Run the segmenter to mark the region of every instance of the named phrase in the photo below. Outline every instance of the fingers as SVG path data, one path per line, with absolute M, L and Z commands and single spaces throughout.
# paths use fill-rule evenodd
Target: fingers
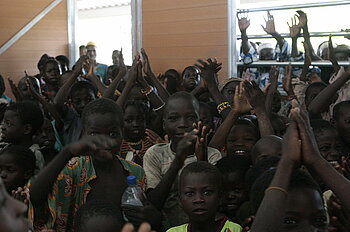
M 121 231 L 122 232 L 133 232 L 134 230 L 134 226 L 130 223 L 128 223 L 124 225 Z

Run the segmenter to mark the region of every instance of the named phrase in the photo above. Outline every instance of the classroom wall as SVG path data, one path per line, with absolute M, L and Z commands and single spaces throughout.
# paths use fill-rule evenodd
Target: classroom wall
M 220 79 L 227 77 L 227 0 L 178 0 L 174 1 L 154 0 L 144 0 L 142 14 L 143 22 L 142 27 L 143 33 L 143 46 L 148 53 L 155 73 L 163 72 L 170 68 L 176 68 L 180 73 L 187 66 L 195 64 L 197 58 L 217 57 L 219 61 L 223 63 L 223 67 L 219 74 Z
M 17 82 L 23 76 L 26 69 L 29 75 L 34 75 L 38 73 L 37 67 L 37 63 L 42 54 L 46 53 L 51 56 L 56 56 L 61 54 L 68 55 L 68 44 L 67 11 L 66 0 L 62 0 L 59 4 L 18 41 L 4 53 L 0 57 L 0 73 L 4 78 L 11 77 Z M 39 13 L 49 5 L 54 0 L 0 0 L 0 47 Z M 11 95 L 8 85 L 6 93 Z

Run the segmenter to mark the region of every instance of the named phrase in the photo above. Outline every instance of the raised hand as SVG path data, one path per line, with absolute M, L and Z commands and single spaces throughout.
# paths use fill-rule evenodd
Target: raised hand
M 146 75 L 151 75 L 153 74 L 150 63 L 148 56 L 144 48 L 141 48 L 141 52 L 143 60 L 142 65 L 143 63 L 143 70 Z
M 81 56 L 78 60 L 75 65 L 74 70 L 75 71 L 79 73 L 81 73 L 83 68 L 89 67 L 89 59 L 87 55 L 82 55 L 84 56 Z
M 297 15 L 293 15 L 295 16 L 291 18 L 291 26 L 288 21 L 287 23 L 289 28 L 290 34 L 290 35 L 292 38 L 296 38 L 300 36 L 301 29 L 301 25 L 300 27 L 299 22 L 297 25 L 297 20 L 298 16 Z
M 305 28 L 303 27 L 307 26 L 307 17 L 306 13 L 302 12 L 304 11 L 299 10 L 297 11 L 298 15 L 298 17 L 297 15 L 299 21 L 298 26 L 300 26 L 301 28 Z
M 295 166 L 299 165 L 301 161 L 302 154 L 301 149 L 301 144 L 300 140 L 301 140 L 298 129 L 297 123 L 293 117 L 294 115 L 299 113 L 299 109 L 294 107 L 291 111 L 292 119 L 283 138 L 282 149 L 282 160 L 289 162 L 290 162 Z
M 194 128 L 198 130 L 198 134 L 196 142 L 195 150 L 195 154 L 197 158 L 198 161 L 208 161 L 208 157 L 207 140 L 208 136 L 210 133 L 209 128 L 203 125 L 201 121 L 199 121 L 198 124 L 193 124 Z
M 118 55 L 118 60 L 119 70 L 118 75 L 120 75 L 125 76 L 125 75 L 127 71 L 126 65 L 125 65 L 122 51 L 122 47 Z
M 272 16 L 268 10 L 267 15 L 267 21 L 264 17 L 265 23 L 265 27 L 262 25 L 261 25 L 264 31 L 268 34 L 274 34 L 276 33 L 274 19 L 273 14 Z
M 209 87 L 214 85 L 216 86 L 217 85 L 216 74 L 222 67 L 221 68 L 222 63 L 218 63 L 216 59 L 215 58 L 213 59 L 209 58 L 206 62 L 200 59 L 198 59 L 198 63 L 200 64 L 195 64 L 195 66 L 199 68 L 201 71 L 201 78 L 203 78 L 206 83 L 207 86 Z
M 339 199 L 333 194 L 330 198 L 327 204 L 328 213 L 330 218 L 330 221 L 328 229 L 331 232 L 345 232 L 350 230 L 350 220 L 349 215 L 347 215 L 343 208 L 343 207 Z
M 244 11 L 242 12 L 238 12 L 237 14 L 238 24 L 240 31 L 246 31 L 247 29 L 250 25 L 250 19 L 248 19 L 248 13 Z
M 12 92 L 16 99 L 16 101 L 20 101 L 24 98 L 23 97 L 17 86 L 10 77 L 8 77 L 8 81 Z
M 294 95 L 294 91 L 292 85 L 292 66 L 290 62 L 289 65 L 285 67 L 286 73 L 283 79 L 283 86 L 282 84 L 283 89 L 287 92 L 288 96 L 292 96 Z
M 178 144 L 176 150 L 176 154 L 174 162 L 176 162 L 181 166 L 183 166 L 184 162 L 188 155 L 190 155 L 194 153 L 195 151 L 195 147 L 199 131 L 197 130 L 199 129 L 194 129 L 190 132 L 185 134 L 184 138 L 181 139 Z
M 275 67 L 277 66 L 272 66 L 269 73 L 269 82 L 270 84 L 269 89 L 274 92 L 277 90 L 278 84 L 278 80 L 279 72 L 277 68 Z
M 234 105 L 233 106 L 233 110 L 237 111 L 239 114 L 243 114 L 249 112 L 252 108 L 247 99 L 245 95 L 245 91 L 243 85 L 243 80 L 236 88 L 234 97 L 233 101 Z
M 26 187 L 18 187 L 17 190 L 12 190 L 11 194 L 12 196 L 13 197 L 18 200 L 26 204 L 30 203 L 29 202 L 29 189 Z
M 256 82 L 253 81 L 253 82 L 244 81 L 244 83 L 245 95 L 248 100 L 249 104 L 254 108 L 263 107 L 265 107 L 265 95 L 263 92 L 256 83 Z

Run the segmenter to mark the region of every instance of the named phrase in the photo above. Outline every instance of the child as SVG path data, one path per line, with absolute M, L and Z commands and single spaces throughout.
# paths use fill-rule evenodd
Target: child
M 193 129 L 193 124 L 198 123 L 199 117 L 199 106 L 198 102 L 194 96 L 186 92 L 177 92 L 169 97 L 164 108 L 163 126 L 166 133 L 169 137 L 171 143 L 165 144 L 156 144 L 147 150 L 144 157 L 144 165 L 147 181 L 147 194 L 148 198 L 159 210 L 163 209 L 166 218 L 171 227 L 188 221 L 187 216 L 181 208 L 178 200 L 177 179 L 178 174 L 183 167 L 202 158 L 196 157 L 198 153 L 195 156 L 195 140 L 199 137 L 195 134 L 199 132 Z M 214 165 L 221 157 L 220 151 L 206 146 L 204 137 L 202 151 L 207 152 L 203 159 Z
M 34 228 L 40 228 L 55 229 L 59 231 L 70 231 L 72 228 L 74 214 L 83 203 L 104 200 L 111 202 L 119 211 L 119 215 L 121 215 L 121 211 L 120 207 L 122 195 L 127 186 L 126 179 L 128 175 L 135 175 L 138 181 L 142 185 L 144 181 L 144 172 L 142 168 L 134 164 L 118 158 L 118 153 L 122 139 L 122 134 L 123 120 L 122 111 L 114 101 L 107 99 L 98 99 L 88 104 L 85 108 L 82 115 L 82 119 L 84 135 L 80 140 L 65 147 L 49 164 L 46 169 L 42 171 L 30 186 L 30 219 L 34 225 Z M 143 207 L 132 209 L 139 214 L 143 212 L 141 215 L 152 215 Z
M 182 73 L 182 86 L 185 92 L 190 92 L 196 88 L 199 84 L 200 80 L 200 71 L 194 66 L 189 66 L 185 68 Z
M 97 231 L 110 232 L 116 232 L 120 231 L 121 227 L 122 227 L 123 221 L 119 214 L 120 214 L 118 208 L 113 205 L 112 203 L 103 201 L 96 202 L 89 202 L 81 206 L 77 211 L 74 217 L 74 232 L 93 232 Z
M 228 220 L 228 218 L 224 217 L 218 220 L 215 220 L 219 206 L 222 193 L 222 181 L 220 172 L 216 167 L 206 162 L 200 161 L 189 164 L 184 168 L 180 176 L 179 187 L 180 200 L 185 211 L 189 218 L 189 223 L 168 229 L 168 232 L 195 232 L 228 231 L 237 232 L 243 230 L 240 226 Z
M 47 98 L 49 102 L 53 102 L 54 98 L 58 92 L 59 88 L 61 73 L 60 65 L 56 59 L 48 59 L 45 64 L 44 66 L 43 79 L 45 81 L 45 85 L 42 89 L 42 91 L 43 95 Z
M 9 195 L 3 182 L 2 178 L 0 178 L 0 197 L 1 201 L 0 214 L 1 219 L 0 222 L 0 232 L 16 231 L 17 232 L 29 232 L 29 226 L 26 217 L 27 206 L 23 203 L 13 198 Z
M 45 164 L 43 156 L 36 144 L 33 144 L 33 136 L 41 127 L 43 123 L 44 119 L 43 114 L 40 108 L 36 103 L 28 101 L 24 101 L 16 103 L 9 106 L 5 112 L 2 128 L 2 140 L 7 143 L 10 143 L 14 145 L 18 145 L 26 147 L 30 149 L 35 153 L 36 162 L 36 166 L 35 175 L 43 168 Z
M 251 150 L 260 137 L 258 129 L 250 120 L 246 119 L 238 119 L 235 123 L 230 132 L 226 140 L 226 147 L 227 155 L 241 155 L 250 156 L 251 154 Z
M 333 121 L 338 132 L 340 136 L 344 143 L 344 149 L 343 154 L 347 156 L 350 152 L 350 101 L 348 100 L 349 101 L 344 101 L 336 104 L 333 109 Z
M 211 106 L 208 104 L 203 102 L 199 102 L 199 114 L 200 120 L 203 124 L 203 125 L 207 127 L 209 131 L 215 129 L 214 126 L 214 120 L 213 115 L 211 110 Z M 210 138 L 209 138 L 208 139 L 208 143 L 210 140 Z M 212 134 L 211 133 L 210 137 L 212 136 Z
M 148 111 L 147 106 L 143 102 L 137 101 L 129 101 L 125 103 L 124 112 L 124 136 L 120 151 L 121 157 L 129 161 L 132 161 L 142 166 L 143 162 L 143 157 L 148 148 L 154 145 L 145 135 L 146 125 L 146 115 Z
M 282 140 L 280 137 L 273 135 L 267 135 L 269 136 L 265 136 L 256 142 L 256 143 L 252 149 L 251 158 L 253 165 L 260 160 L 264 159 L 271 156 L 281 156 Z
M 338 166 L 338 162 L 341 160 L 342 145 L 337 132 L 335 128 L 331 125 L 331 123 L 325 120 L 319 119 L 315 119 L 317 120 L 311 120 L 310 123 L 313 130 L 318 148 L 322 157 L 332 164 L 334 167 Z
M 8 192 L 10 193 L 15 190 L 19 187 L 23 188 L 31 177 L 34 175 L 35 165 L 35 157 L 32 151 L 25 147 L 16 145 L 10 145 L 0 151 L 0 174 Z
M 221 173 L 223 178 L 223 195 L 221 201 L 221 210 L 229 219 L 237 221 L 236 214 L 238 210 L 243 203 L 248 200 L 247 193 L 245 187 L 245 176 L 250 166 L 250 161 L 247 157 L 241 156 L 227 156 L 218 161 L 216 166 Z
M 237 78 L 228 78 L 230 79 L 226 79 L 219 84 L 219 89 L 220 91 L 227 100 L 232 107 L 233 105 L 233 100 L 235 95 L 236 87 L 239 86 L 239 85 L 242 80 L 243 79 Z

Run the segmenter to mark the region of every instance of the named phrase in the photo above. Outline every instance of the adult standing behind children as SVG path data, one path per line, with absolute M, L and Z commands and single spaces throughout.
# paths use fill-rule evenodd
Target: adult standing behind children
M 87 52 L 87 56 L 89 57 L 90 63 L 91 61 L 94 65 L 94 73 L 100 77 L 101 81 L 105 84 L 107 83 L 107 72 L 108 67 L 106 64 L 98 63 L 96 60 L 97 53 L 96 50 L 97 45 L 93 42 L 88 42 L 86 46 Z

